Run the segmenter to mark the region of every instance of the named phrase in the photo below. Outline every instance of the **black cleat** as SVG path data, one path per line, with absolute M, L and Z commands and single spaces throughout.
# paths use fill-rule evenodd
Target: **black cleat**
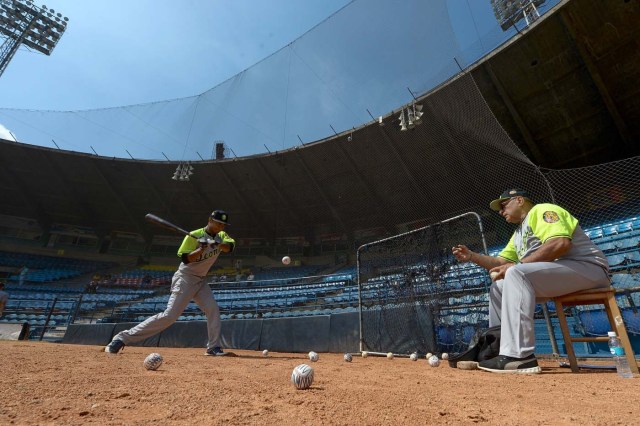
M 518 358 L 500 355 L 491 359 L 483 361 L 478 364 L 479 369 L 496 373 L 519 374 L 537 374 L 541 372 L 541 369 L 534 354 L 524 358 Z
M 105 352 L 113 354 L 117 354 L 125 345 L 123 341 L 119 339 L 113 339 L 105 348 Z
M 220 348 L 222 347 L 214 347 L 206 350 L 205 355 L 210 356 L 226 356 L 227 354 Z

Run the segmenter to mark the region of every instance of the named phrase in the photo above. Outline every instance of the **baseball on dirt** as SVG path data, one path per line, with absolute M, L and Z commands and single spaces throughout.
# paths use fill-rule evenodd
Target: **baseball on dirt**
M 367 358 L 368 356 L 368 352 L 366 351 L 362 351 L 361 355 L 363 359 L 364 358 Z
M 313 382 L 314 376 L 314 371 L 311 367 L 306 364 L 300 364 L 294 368 L 291 377 L 291 381 L 296 388 L 296 389 L 301 390 L 308 389 Z
M 495 272 L 490 272 L 490 276 L 492 281 L 495 281 L 499 275 L 499 273 L 494 271 Z
M 143 363 L 143 366 L 148 370 L 156 370 L 162 365 L 163 361 L 163 360 L 162 356 L 158 353 L 150 353 L 145 359 Z
M 262 352 L 262 354 L 264 357 L 268 357 L 269 353 L 270 352 L 266 349 L 265 348 Z
M 427 360 L 431 358 L 433 355 L 432 353 L 427 353 L 425 357 Z
M 442 353 L 441 358 L 443 360 L 448 360 L 449 358 L 449 354 L 447 353 Z
M 288 256 L 284 256 L 282 259 L 282 263 L 285 265 L 289 265 L 291 262 L 291 258 Z
M 410 356 L 410 360 L 415 361 L 419 360 L 418 359 L 418 354 L 414 352 Z
M 429 358 L 428 362 L 431 367 L 438 367 L 440 364 L 440 359 L 436 356 L 434 355 Z
M 350 353 L 345 353 L 344 356 L 344 361 L 347 362 L 352 362 L 352 354 Z
M 389 359 L 393 359 L 394 357 L 393 353 L 392 352 L 388 352 L 387 354 L 387 358 Z
M 309 359 L 313 362 L 314 362 L 318 361 L 319 357 L 319 356 L 316 352 L 312 351 L 310 351 L 308 355 Z

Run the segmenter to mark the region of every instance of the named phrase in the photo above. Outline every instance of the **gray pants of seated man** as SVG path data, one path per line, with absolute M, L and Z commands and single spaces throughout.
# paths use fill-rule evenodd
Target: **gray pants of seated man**
M 206 283 L 205 278 L 186 274 L 177 271 L 172 278 L 171 295 L 164 312 L 154 315 L 131 329 L 122 331 L 113 338 L 123 340 L 125 345 L 146 339 L 166 329 L 176 321 L 193 299 L 205 314 L 207 318 L 208 338 L 207 349 L 220 346 L 221 322 L 218 304 L 214 299 L 212 291 Z
M 516 265 L 508 269 L 504 279 L 492 283 L 490 290 L 489 315 L 489 327 L 501 325 L 500 355 L 521 358 L 533 354 L 535 346 L 534 313 L 537 300 L 542 300 L 582 290 L 607 287 L 611 284 L 604 269 L 598 265 L 567 260 L 560 260 L 552 262 L 540 262 Z

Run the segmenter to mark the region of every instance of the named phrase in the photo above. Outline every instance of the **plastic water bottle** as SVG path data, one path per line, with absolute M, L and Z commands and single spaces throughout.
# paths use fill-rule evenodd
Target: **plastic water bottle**
M 624 349 L 621 345 L 621 341 L 617 336 L 615 331 L 608 331 L 609 340 L 608 345 L 609 345 L 610 351 L 614 358 L 617 372 L 620 377 L 627 378 L 633 378 L 633 375 L 630 369 L 625 353 Z

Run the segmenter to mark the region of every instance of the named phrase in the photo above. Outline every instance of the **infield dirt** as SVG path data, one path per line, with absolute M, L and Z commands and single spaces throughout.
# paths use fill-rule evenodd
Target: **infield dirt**
M 140 425 L 157 424 L 180 425 L 371 424 L 470 424 L 525 425 L 534 424 L 627 425 L 640 423 L 639 397 L 640 379 L 621 379 L 611 370 L 584 371 L 575 375 L 551 360 L 541 361 L 544 373 L 537 375 L 504 375 L 475 370 L 450 369 L 444 361 L 438 368 L 430 367 L 425 358 L 413 363 L 408 358 L 354 357 L 351 363 L 344 362 L 342 354 L 321 354 L 318 362 L 310 362 L 305 354 L 271 353 L 265 359 L 259 351 L 234 350 L 238 357 L 206 357 L 203 349 L 126 347 L 122 353 L 114 356 L 103 352 L 103 347 L 36 342 L 0 341 L 0 425 L 61 424 Z M 294 366 L 306 362 L 315 369 L 315 380 L 309 390 L 297 391 L 289 381 Z M 141 363 L 150 352 L 161 353 L 165 361 L 158 371 L 146 371 Z

